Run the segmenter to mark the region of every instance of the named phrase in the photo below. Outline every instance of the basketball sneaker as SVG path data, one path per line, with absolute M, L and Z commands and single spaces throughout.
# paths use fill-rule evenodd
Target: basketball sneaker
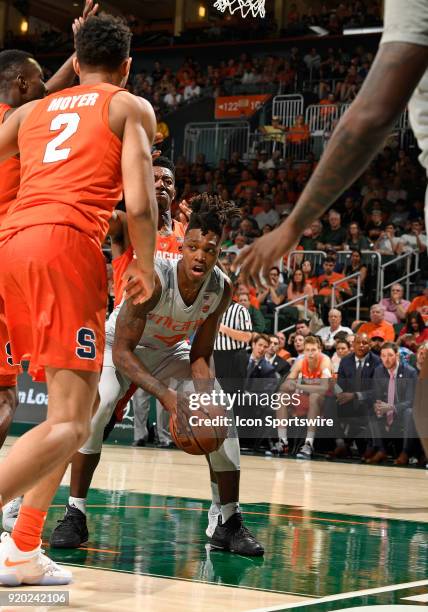
M 52 533 L 50 539 L 50 546 L 53 548 L 77 548 L 82 544 L 87 542 L 89 536 L 86 519 L 86 515 L 77 508 L 68 504 L 66 506 L 66 511 L 63 519 L 59 520 L 57 526 Z
M 0 541 L 0 584 L 7 586 L 18 586 L 22 584 L 48 586 L 69 584 L 72 580 L 72 573 L 68 570 L 58 565 L 44 554 L 40 547 L 28 552 L 24 552 L 19 550 L 12 538 L 8 533 L 4 532 L 1 536 Z
M 4 531 L 11 533 L 15 524 L 20 508 L 22 504 L 23 495 L 12 500 L 3 506 L 2 511 L 2 524 Z
M 234 513 L 223 525 L 221 515 L 218 520 L 218 524 L 210 541 L 212 547 L 238 554 L 246 556 L 262 556 L 264 553 L 264 548 L 244 525 L 241 512 Z
M 212 538 L 218 523 L 219 519 L 221 515 L 220 507 L 217 505 L 211 505 L 208 511 L 208 526 L 205 533 L 206 533 L 207 537 Z
M 310 460 L 312 459 L 313 452 L 313 448 L 312 446 L 309 442 L 305 442 L 298 453 L 296 454 L 297 459 Z

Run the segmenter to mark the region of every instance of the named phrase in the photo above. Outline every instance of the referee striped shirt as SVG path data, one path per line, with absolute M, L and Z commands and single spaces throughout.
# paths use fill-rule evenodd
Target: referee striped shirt
M 252 332 L 252 322 L 248 309 L 241 305 L 233 301 L 223 315 L 221 323 L 225 326 L 238 331 Z M 224 334 L 219 332 L 215 341 L 214 350 L 238 350 L 246 347 L 247 343 L 243 341 L 237 341 Z

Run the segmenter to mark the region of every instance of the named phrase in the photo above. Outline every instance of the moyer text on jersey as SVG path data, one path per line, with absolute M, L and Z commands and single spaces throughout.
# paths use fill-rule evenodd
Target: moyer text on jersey
M 83 94 L 71 96 L 56 97 L 51 101 L 47 110 L 49 112 L 53 112 L 62 111 L 70 109 L 91 106 L 95 105 L 99 97 L 99 93 L 86 93 L 88 94 Z

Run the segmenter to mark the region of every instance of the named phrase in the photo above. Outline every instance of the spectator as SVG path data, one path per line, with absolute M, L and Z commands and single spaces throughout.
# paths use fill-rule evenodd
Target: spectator
M 272 125 L 265 125 L 259 128 L 260 131 L 263 136 L 263 140 L 267 142 L 277 142 L 285 145 L 286 136 L 285 135 L 286 131 L 286 127 L 281 124 L 281 118 L 278 116 L 272 116 Z
M 385 320 L 393 325 L 399 324 L 406 319 L 406 315 L 410 302 L 404 299 L 404 287 L 398 283 L 391 286 L 389 298 L 383 298 L 380 303 L 385 308 Z
M 305 283 L 309 284 L 314 288 L 316 287 L 316 283 L 317 281 L 316 277 L 314 273 L 313 266 L 311 261 L 307 259 L 305 259 L 302 263 L 301 267 L 303 272 L 304 278 Z
M 200 97 L 201 93 L 201 89 L 194 79 L 190 81 L 190 82 L 184 89 L 183 95 L 184 99 L 186 102 L 196 98 Z
M 181 94 L 179 94 L 174 86 L 175 85 L 169 85 L 168 89 L 168 93 L 164 96 L 164 101 L 165 105 L 171 109 L 176 109 L 178 105 L 182 103 L 182 98 Z
M 320 241 L 320 237 L 322 233 L 322 224 L 319 220 L 315 220 L 304 232 L 299 242 L 299 246 L 300 246 L 306 251 L 313 251 L 317 250 L 317 246 Z
M 261 150 L 260 155 L 258 163 L 258 170 L 266 171 L 267 170 L 271 169 L 275 169 L 275 164 L 272 158 L 269 158 L 268 154 L 266 150 Z
M 253 333 L 262 333 L 265 331 L 266 323 L 264 318 L 262 314 L 258 309 L 251 305 L 249 293 L 243 291 L 238 294 L 238 303 L 248 310 L 251 318 L 252 328 Z
M 417 311 L 421 314 L 426 322 L 428 319 L 428 280 L 427 282 L 422 295 L 417 296 L 413 300 L 409 305 L 408 312 L 412 312 Z
M 370 215 L 368 223 L 366 224 L 365 231 L 372 242 L 376 241 L 385 230 L 385 226 L 383 222 L 382 215 L 382 211 L 379 209 L 373 209 Z
M 243 234 L 242 233 L 238 233 L 235 237 L 233 243 L 233 245 L 227 247 L 224 252 L 227 253 L 232 253 L 236 255 L 238 255 L 241 250 L 247 245 L 248 241 L 247 237 Z
M 298 115 L 293 126 L 289 130 L 287 134 L 287 143 L 297 146 L 302 146 L 309 142 L 310 138 L 310 130 L 309 125 L 305 124 L 303 115 Z
M 265 356 L 270 343 L 269 335 L 261 334 L 255 334 L 251 342 L 251 353 L 247 358 L 245 390 L 250 391 L 260 391 L 261 389 L 260 385 L 255 381 L 259 380 L 264 385 L 262 389 L 266 389 L 266 379 L 273 379 L 275 385 L 279 378 L 276 373 L 273 365 L 266 360 Z
M 370 312 L 370 322 L 363 323 L 358 330 L 359 333 L 366 333 L 369 338 L 379 337 L 386 341 L 394 342 L 395 334 L 393 326 L 385 320 L 385 309 L 383 305 L 379 304 L 371 305 Z
M 333 376 L 337 377 L 338 370 L 342 359 L 351 353 L 351 346 L 349 342 L 344 338 L 339 337 L 335 336 L 335 352 L 331 359 L 333 371 Z
M 361 252 L 355 249 L 356 250 L 352 250 L 351 257 L 349 263 L 345 267 L 343 273 L 345 277 L 351 276 L 353 274 L 359 272 L 360 286 L 360 292 L 364 294 L 365 284 L 368 272 L 367 266 L 363 263 L 362 258 Z M 353 295 L 357 295 L 358 281 L 358 277 L 354 277 L 347 281 L 352 291 Z
M 272 335 L 269 337 L 270 343 L 265 355 L 265 359 L 274 367 L 275 371 L 279 376 L 281 378 L 285 377 L 289 373 L 290 369 L 290 365 L 287 361 L 277 355 L 280 349 L 279 341 L 276 335 Z
M 300 268 L 296 268 L 293 273 L 287 289 L 287 301 L 291 301 L 306 296 L 308 297 L 306 314 L 308 314 L 308 308 L 311 312 L 314 310 L 313 295 L 313 289 L 309 282 L 305 281 L 303 272 Z M 303 302 L 295 305 L 301 315 L 306 310 Z
M 284 333 L 282 332 L 278 332 L 277 331 L 276 336 L 278 338 L 279 344 L 277 355 L 286 361 L 290 359 L 291 355 L 286 349 L 285 347 L 286 343 L 286 338 Z
M 422 232 L 423 228 L 421 221 L 417 220 L 411 221 L 410 233 L 403 234 L 400 238 L 399 241 L 401 247 L 404 252 L 412 251 L 416 251 L 420 253 L 425 253 L 427 249 L 427 236 Z
M 296 334 L 300 334 L 305 337 L 311 335 L 310 324 L 310 323 L 309 319 L 299 319 L 295 326 L 296 332 Z
M 324 273 L 319 276 L 316 280 L 316 287 L 319 296 L 324 296 L 325 303 L 329 303 L 331 296 L 334 284 L 335 283 L 345 278 L 343 274 L 335 272 L 334 273 L 335 261 L 332 257 L 327 257 L 323 263 L 323 267 Z M 335 296 L 338 303 L 345 296 L 351 296 L 353 292 L 346 281 L 335 286 Z
M 351 222 L 348 227 L 348 232 L 346 240 L 346 244 L 343 245 L 345 250 L 356 250 L 360 251 L 370 249 L 370 242 L 366 236 L 362 234 L 361 228 L 357 222 Z
M 336 210 L 330 210 L 328 214 L 328 221 L 329 225 L 322 233 L 318 247 L 319 249 L 323 250 L 327 249 L 342 250 L 347 238 L 346 230 L 341 225 L 341 216 Z
M 407 336 L 405 345 L 414 352 L 416 352 L 418 346 L 424 343 L 428 340 L 428 328 L 427 328 L 420 312 L 407 310 L 407 312 L 405 324 L 400 331 L 399 338 L 403 338 Z
M 397 344 L 388 341 L 381 348 L 381 358 L 382 364 L 375 369 L 374 378 L 374 396 L 373 415 L 370 420 L 373 434 L 373 448 L 377 452 L 365 461 L 370 464 L 379 464 L 387 459 L 387 439 L 402 438 L 404 433 L 403 447 L 405 447 L 408 440 L 413 418 L 412 414 L 417 374 L 415 369 L 406 364 L 400 363 Z
M 249 188 L 256 189 L 258 185 L 257 181 L 253 178 L 252 174 L 248 170 L 244 169 L 241 173 L 241 179 L 234 189 L 233 194 L 236 197 L 240 197 L 245 188 Z
M 391 223 L 387 223 L 383 232 L 381 232 L 374 245 L 373 249 L 381 254 L 381 255 L 392 256 L 399 254 L 402 249 L 399 238 L 396 238 L 396 231 L 395 226 Z
M 364 218 L 363 217 L 359 205 L 353 197 L 349 196 L 345 198 L 344 207 L 344 212 L 341 216 L 343 225 L 348 226 L 348 236 L 349 234 L 349 225 L 355 223 L 359 229 Z M 359 248 L 366 248 L 360 246 Z
M 326 349 L 331 350 L 335 347 L 335 335 L 340 332 L 345 332 L 345 334 L 351 334 L 352 330 L 348 327 L 342 325 L 342 313 L 337 309 L 331 309 L 328 314 L 329 326 L 324 327 L 318 331 L 316 335 L 321 338 L 321 340 Z
M 274 265 L 269 271 L 268 279 L 267 281 L 268 287 L 258 293 L 257 297 L 263 310 L 267 313 L 270 314 L 274 313 L 276 307 L 280 305 L 285 301 L 287 288 L 285 284 L 280 281 L 280 269 Z
M 274 209 L 274 205 L 272 201 L 268 198 L 264 198 L 262 203 L 263 211 L 256 215 L 255 219 L 258 225 L 259 229 L 261 229 L 267 224 L 272 226 L 276 226 L 279 221 L 279 216 L 278 212 Z

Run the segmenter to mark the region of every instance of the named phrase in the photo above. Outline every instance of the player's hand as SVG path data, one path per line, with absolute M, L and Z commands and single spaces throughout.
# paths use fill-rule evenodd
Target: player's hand
M 245 284 L 253 284 L 258 288 L 262 290 L 266 289 L 260 277 L 268 278 L 270 268 L 276 264 L 281 257 L 293 249 L 297 242 L 299 237 L 293 229 L 291 225 L 286 221 L 278 228 L 262 237 L 257 239 L 254 243 L 243 248 L 235 260 L 231 268 L 233 272 L 240 268 L 240 274 L 243 275 Z
M 99 7 L 99 3 L 94 4 L 93 0 L 85 0 L 85 5 L 83 11 L 82 16 L 74 20 L 72 27 L 74 37 L 76 37 L 77 33 L 88 17 L 92 16 L 97 14 Z
M 132 303 L 135 305 L 142 304 L 151 298 L 155 284 L 154 274 L 153 270 L 149 271 L 142 271 L 134 260 L 128 267 L 121 280 L 127 281 L 125 288 L 126 299 L 132 299 Z
M 177 401 L 178 403 L 177 393 L 175 390 L 168 388 L 164 394 L 159 399 L 165 409 L 172 415 L 177 413 Z
M 155 138 L 153 144 L 154 146 L 163 142 L 164 138 L 161 132 L 156 132 Z M 155 161 L 162 154 L 161 150 L 157 149 L 153 149 L 152 152 L 152 161 Z
M 192 212 L 192 210 L 189 205 L 187 201 L 184 199 L 179 203 L 179 209 L 180 211 L 179 216 L 179 220 L 183 225 L 186 228 L 189 222 L 190 216 Z

